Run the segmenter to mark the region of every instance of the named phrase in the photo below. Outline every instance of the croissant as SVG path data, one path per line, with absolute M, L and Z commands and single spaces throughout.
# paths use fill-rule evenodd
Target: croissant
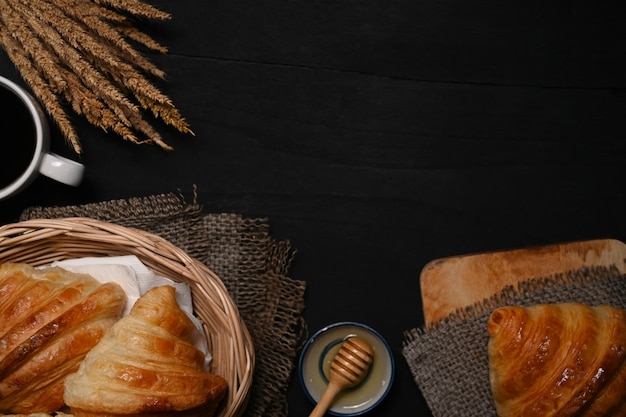
M 588 306 L 577 303 L 533 305 L 527 308 L 516 306 L 504 307 L 494 310 L 489 319 L 487 328 L 489 335 L 488 349 L 490 385 L 498 417 L 522 416 L 526 417 L 573 416 L 626 416 L 626 314 L 624 310 L 608 306 Z
M 16 263 L 0 264 L 0 410 L 16 413 L 50 413 L 63 407 L 63 381 L 68 374 L 75 372 L 85 355 L 120 317 L 126 302 L 126 295 L 117 284 L 101 284 L 89 275 L 73 273 L 60 268 L 36 269 L 26 264 Z
M 204 415 L 210 415 L 217 407 L 227 390 L 227 383 L 222 377 L 204 372 L 204 354 L 188 341 L 194 326 L 176 302 L 174 287 L 162 286 L 151 289 L 138 299 L 129 314 L 116 323 L 99 343 L 89 352 L 76 373 L 69 375 L 65 382 L 65 402 L 73 412 L 128 414 L 186 410 L 204 405 L 208 411 Z

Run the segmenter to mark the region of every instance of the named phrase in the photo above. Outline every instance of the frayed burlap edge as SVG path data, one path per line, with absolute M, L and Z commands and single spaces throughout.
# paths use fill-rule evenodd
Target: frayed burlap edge
M 490 297 L 461 309 L 456 310 L 445 318 L 437 322 L 429 324 L 425 328 L 426 331 L 435 331 L 451 322 L 471 319 L 486 312 L 490 312 L 500 306 L 507 304 L 510 300 L 521 297 L 527 294 L 532 294 L 550 288 L 567 288 L 568 286 L 583 285 L 592 282 L 601 281 L 621 274 L 616 266 L 606 267 L 595 267 L 593 266 L 571 271 L 567 271 L 547 277 L 541 277 L 519 282 L 516 286 L 512 285 L 507 286 L 500 292 Z
M 304 309 L 305 282 L 290 279 L 287 274 L 295 252 L 288 241 L 276 241 L 270 236 L 268 220 L 263 218 L 248 218 L 232 213 L 203 213 L 201 207 L 195 202 L 187 204 L 182 196 L 171 193 L 123 200 L 115 200 L 76 206 L 52 207 L 31 207 L 22 213 L 20 220 L 43 218 L 88 217 L 143 230 L 163 237 L 205 264 L 223 280 L 253 338 L 256 355 L 256 364 L 251 395 L 245 417 L 283 417 L 287 415 L 286 391 L 294 368 L 297 352 L 306 327 L 301 314 Z

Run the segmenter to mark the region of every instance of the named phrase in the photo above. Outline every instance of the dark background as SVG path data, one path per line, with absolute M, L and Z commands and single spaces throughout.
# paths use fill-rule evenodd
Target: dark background
M 232 0 L 228 1 L 154 0 L 153 4 L 173 14 L 171 22 L 137 22 L 141 27 L 170 48 L 168 55 L 148 55 L 169 76 L 157 85 L 175 102 L 190 123 L 196 137 L 161 129 L 164 136 L 176 149 L 169 153 L 155 147 L 132 145 L 75 119 L 84 148 L 85 180 L 77 190 L 40 177 L 27 191 L 0 204 L 0 222 L 14 222 L 25 207 L 79 204 L 181 191 L 191 202 L 195 185 L 198 201 L 207 212 L 232 212 L 269 219 L 275 239 L 288 239 L 298 251 L 290 276 L 307 282 L 305 317 L 311 332 L 336 321 L 353 320 L 368 324 L 383 334 L 393 348 L 397 367 L 393 389 L 381 406 L 368 415 L 428 415 L 426 406 L 402 356 L 403 331 L 422 325 L 419 280 L 420 269 L 430 260 L 451 255 L 605 237 L 626 240 L 624 175 L 626 88 L 625 21 L 623 11 L 604 5 L 577 5 L 564 2 L 431 1 Z M 290 416 L 307 415 L 312 408 L 295 377 L 289 391 Z M 0 74 L 23 84 L 5 54 L 0 55 Z M 54 130 L 52 151 L 68 156 L 74 156 Z

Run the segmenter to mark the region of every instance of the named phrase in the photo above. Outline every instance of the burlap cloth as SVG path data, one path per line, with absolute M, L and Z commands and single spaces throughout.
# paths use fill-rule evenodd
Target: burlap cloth
M 626 309 L 626 278 L 615 268 L 599 268 L 594 268 L 568 272 L 558 276 L 533 279 L 517 288 L 510 287 L 490 299 L 452 315 L 445 320 L 427 329 L 422 327 L 407 331 L 402 352 L 417 384 L 435 417 L 449 416 L 462 417 L 490 417 L 496 415 L 489 384 L 487 348 L 488 336 L 486 329 L 488 318 L 494 308 L 504 305 L 527 305 L 576 301 L 591 305 L 606 304 Z
M 286 390 L 294 367 L 297 350 L 300 346 L 305 324 L 301 315 L 304 308 L 305 283 L 288 277 L 287 272 L 294 253 L 288 241 L 275 241 L 270 235 L 267 219 L 246 218 L 236 214 L 206 214 L 196 203 L 186 204 L 183 198 L 173 194 L 166 194 L 126 200 L 120 200 L 77 206 L 46 208 L 38 207 L 25 210 L 21 216 L 21 220 L 40 218 L 87 217 L 144 230 L 163 237 L 205 264 L 223 280 L 239 310 L 252 336 L 256 354 L 256 363 L 250 401 L 245 413 L 246 417 L 279 417 L 287 415 Z

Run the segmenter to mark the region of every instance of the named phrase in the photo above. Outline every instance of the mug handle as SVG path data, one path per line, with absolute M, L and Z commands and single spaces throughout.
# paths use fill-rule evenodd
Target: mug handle
M 48 177 L 65 184 L 73 186 L 77 186 L 82 182 L 85 166 L 77 162 L 53 153 L 44 153 L 39 169 L 40 173 Z

